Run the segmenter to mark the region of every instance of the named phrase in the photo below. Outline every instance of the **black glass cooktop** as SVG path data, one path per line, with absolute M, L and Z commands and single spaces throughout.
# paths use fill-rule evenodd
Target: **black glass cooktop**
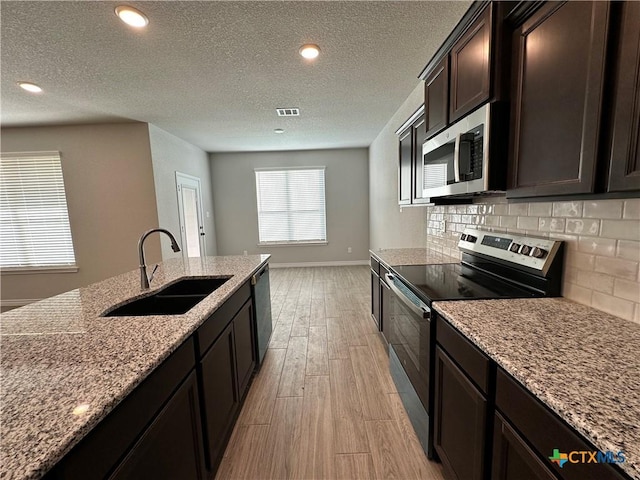
M 473 270 L 459 263 L 452 263 L 448 264 L 440 264 L 397 266 L 391 268 L 411 287 L 413 291 L 427 303 L 431 301 L 446 300 L 481 299 L 514 298 L 530 297 L 534 294 L 517 286 L 495 278 L 489 277 Z

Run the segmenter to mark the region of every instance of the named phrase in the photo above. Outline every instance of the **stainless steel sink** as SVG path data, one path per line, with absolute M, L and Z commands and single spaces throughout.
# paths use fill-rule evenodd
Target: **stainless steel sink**
M 152 295 L 132 300 L 104 313 L 103 317 L 122 316 L 174 315 L 184 314 L 232 277 L 206 278 L 198 277 L 182 279 L 161 289 Z

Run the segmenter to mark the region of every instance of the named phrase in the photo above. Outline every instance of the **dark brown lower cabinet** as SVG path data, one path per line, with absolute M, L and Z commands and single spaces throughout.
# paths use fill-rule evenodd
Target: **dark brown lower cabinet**
M 113 480 L 133 480 L 145 478 L 152 478 L 156 480 L 189 479 L 206 479 L 206 473 L 202 443 L 201 423 L 196 375 L 193 371 L 171 398 L 117 468 L 109 478 Z
M 527 444 L 524 440 L 498 412 L 495 417 L 494 432 L 492 473 L 491 480 L 556 480 L 555 476 L 545 463 L 541 461 L 539 457 Z
M 434 447 L 444 467 L 447 478 L 462 480 L 481 480 L 484 476 L 485 464 L 486 422 L 488 410 L 486 398 L 464 373 L 438 345 L 435 355 Z
M 236 389 L 236 381 L 233 346 L 233 325 L 229 324 L 209 350 L 204 355 L 199 366 L 199 372 L 203 388 L 202 394 L 204 415 L 206 423 L 207 464 L 210 470 L 215 470 L 225 447 L 228 434 L 232 426 L 238 404 Z
M 382 275 L 380 278 L 380 309 L 379 328 L 386 340 L 385 331 L 385 323 L 389 320 L 390 310 L 391 292 L 389 287 L 386 282 L 386 278 Z M 381 274 L 382 272 L 382 267 L 381 268 Z
M 251 301 L 248 301 L 236 315 L 233 322 L 234 336 L 234 343 L 236 358 L 236 366 L 238 382 L 238 395 L 239 399 L 243 399 L 255 368 L 256 358 L 255 360 L 253 317 L 253 309 Z

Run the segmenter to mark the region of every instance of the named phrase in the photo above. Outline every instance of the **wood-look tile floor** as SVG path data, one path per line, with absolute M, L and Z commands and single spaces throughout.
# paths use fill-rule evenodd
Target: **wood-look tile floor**
M 370 313 L 370 279 L 368 266 L 270 269 L 273 329 L 270 345 L 260 372 L 254 379 L 216 476 L 217 480 L 232 479 L 443 479 L 441 466 L 426 459 L 389 374 L 388 358 Z

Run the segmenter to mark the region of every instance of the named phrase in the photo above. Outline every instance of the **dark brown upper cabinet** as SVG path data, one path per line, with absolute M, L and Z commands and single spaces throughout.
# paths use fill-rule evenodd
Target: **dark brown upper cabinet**
M 513 39 L 513 82 L 511 93 L 512 113 L 510 187 L 507 193 L 507 198 L 593 193 L 595 188 L 597 159 L 601 138 L 601 124 L 607 38 L 610 10 L 610 2 L 549 2 L 533 14 L 515 31 Z
M 640 190 L 640 144 L 639 140 L 640 132 L 640 3 L 630 1 L 621 4 L 620 26 L 620 38 L 618 43 L 614 106 L 612 123 L 611 146 L 609 162 L 609 176 L 607 190 L 611 192 L 634 190 Z
M 398 179 L 399 205 L 407 205 L 425 203 L 430 199 L 421 199 L 422 187 L 421 181 L 422 177 L 422 145 L 426 139 L 426 117 L 424 111 L 424 107 L 421 106 L 396 132 L 399 137 L 399 164 Z
M 442 59 L 440 63 L 429 76 L 425 78 L 425 105 L 426 127 L 425 135 L 428 137 L 445 128 L 448 122 L 449 86 L 449 58 L 447 56 Z
M 449 92 L 450 102 L 450 120 L 453 122 L 483 103 L 490 98 L 490 56 L 491 34 L 491 18 L 492 6 L 489 5 L 454 45 L 450 53 L 451 71 Z

